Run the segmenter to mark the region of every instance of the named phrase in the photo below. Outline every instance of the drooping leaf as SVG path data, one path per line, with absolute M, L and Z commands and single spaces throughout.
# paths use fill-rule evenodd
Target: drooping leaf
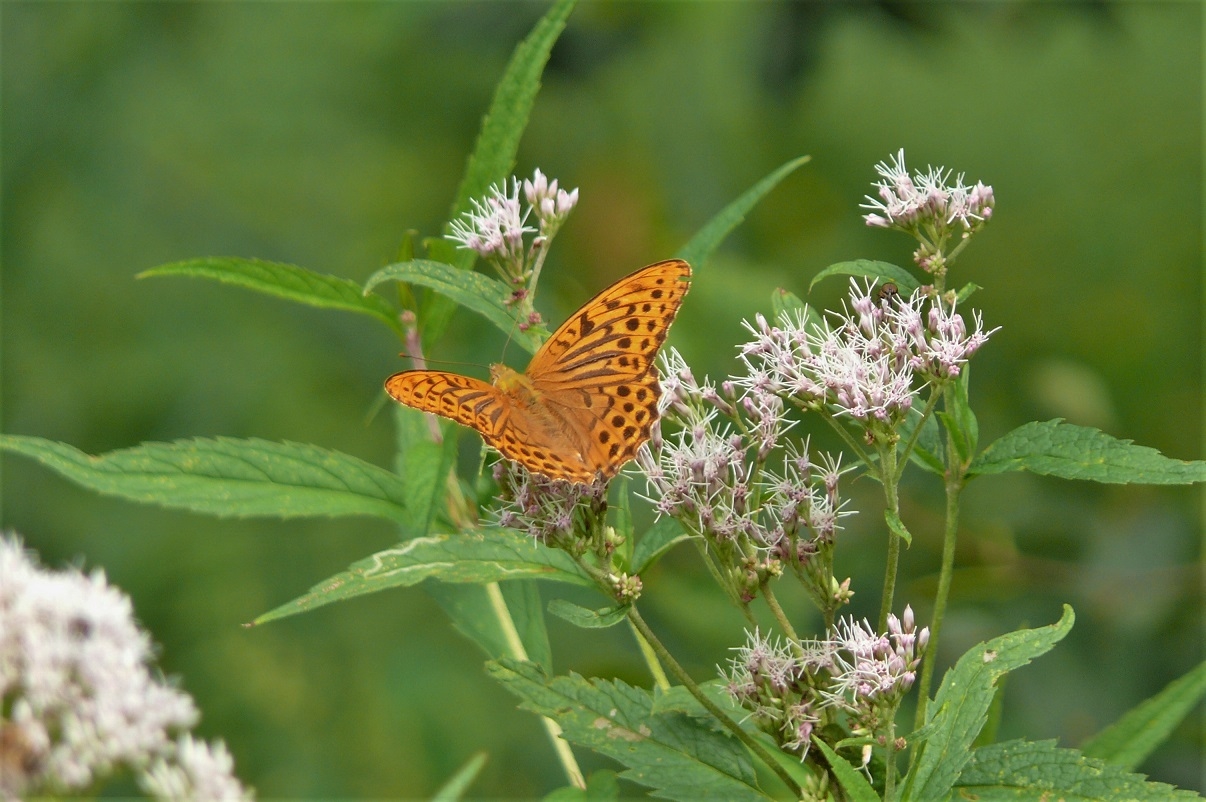
M 890 531 L 903 539 L 907 545 L 911 545 L 912 541 L 911 534 L 906 527 L 902 520 L 896 512 L 890 509 L 885 509 L 884 514 L 885 522 Z
M 596 610 L 591 610 L 563 599 L 555 599 L 550 601 L 548 608 L 549 612 L 581 628 L 608 628 L 625 620 L 628 608 L 622 604 Z
M 969 469 L 970 476 L 1024 470 L 1043 475 L 1108 483 L 1167 484 L 1188 484 L 1206 481 L 1206 461 L 1184 461 L 1166 457 L 1154 448 L 1136 445 L 1131 440 L 1120 440 L 1093 428 L 1064 423 L 1061 419 L 1028 423 L 1005 435 L 990 445 L 978 456 Z
M 1081 745 L 1081 750 L 1087 757 L 1098 758 L 1126 770 L 1135 770 L 1159 746 L 1206 695 L 1206 662 L 1203 662 L 1185 675 L 1172 682 L 1156 695 L 1144 701 L 1106 728 Z
M 880 798 L 865 776 L 852 766 L 825 743 L 819 736 L 814 734 L 812 741 L 814 746 L 823 753 L 827 762 L 842 788 L 853 802 L 879 802 Z
M 368 292 L 382 282 L 393 280 L 427 287 L 468 309 L 481 315 L 529 352 L 534 353 L 539 343 L 533 330 L 520 331 L 513 307 L 507 303 L 511 297 L 511 292 L 505 284 L 481 273 L 430 260 L 412 260 L 407 262 L 388 265 L 375 272 L 366 283 L 364 292 Z
M 257 618 L 254 623 L 258 624 L 314 609 L 327 604 L 391 588 L 412 586 L 427 579 L 436 579 L 442 582 L 482 584 L 505 580 L 540 578 L 593 587 L 593 583 L 564 552 L 536 543 L 530 538 L 506 529 L 486 528 L 470 534 L 442 534 L 412 539 L 355 563 L 346 570 L 314 586 L 308 593 Z
M 455 462 L 457 441 L 460 429 L 456 424 L 441 420 L 440 425 L 443 441 L 438 443 L 428 439 L 415 442 L 398 454 L 401 474 L 406 492 L 408 516 L 403 528 L 404 537 L 411 538 L 427 535 L 433 523 L 437 521 L 445 528 L 450 528 L 447 498 L 448 494 L 447 481 Z
M 306 444 L 227 438 L 181 440 L 169 443 L 149 443 L 92 457 L 69 445 L 35 437 L 0 434 L 0 450 L 27 455 L 66 478 L 93 491 L 144 503 L 226 517 L 270 517 L 283 518 L 367 515 L 403 522 L 406 516 L 405 487 L 398 475 L 349 455 Z
M 677 544 L 689 539 L 690 535 L 684 531 L 681 524 L 675 518 L 663 517 L 654 523 L 649 529 L 645 531 L 636 545 L 632 559 L 633 573 L 640 574 L 657 562 L 662 556 Z
M 471 200 L 484 197 L 490 185 L 503 182 L 514 168 L 518 146 L 539 90 L 542 73 L 553 46 L 562 31 L 576 0 L 557 0 L 516 48 L 495 90 L 490 107 L 486 113 L 453 203 L 445 233 L 450 233 L 452 221 L 471 208 Z M 454 305 L 440 296 L 433 296 L 423 307 L 423 341 L 432 344 L 441 337 L 454 311 Z M 429 256 L 467 270 L 473 267 L 477 255 L 472 250 L 455 248 L 448 239 L 434 239 L 429 242 Z
M 970 757 L 972 744 L 986 721 L 998 678 L 1010 671 L 1024 665 L 1052 648 L 1070 630 L 1074 620 L 1072 608 L 1066 605 L 1060 621 L 1050 626 L 1009 633 L 969 649 L 946 674 L 935 698 L 929 707 L 924 741 L 919 744 L 916 759 L 902 785 L 901 799 L 925 800 L 946 798 Z
M 745 218 L 746 214 L 781 181 L 800 166 L 811 160 L 809 155 L 790 160 L 760 180 L 711 219 L 676 253 L 676 257 L 688 262 L 695 269 L 701 268 L 724 240 Z
M 809 285 L 809 292 L 821 281 L 832 276 L 840 275 L 878 279 L 880 284 L 888 282 L 895 284 L 901 296 L 909 296 L 921 285 L 908 270 L 893 264 L 879 261 L 860 259 L 836 263 L 825 268 L 815 275 Z
M 461 799 L 477 777 L 487 761 L 488 755 L 484 752 L 477 752 L 450 778 L 435 793 L 432 797 L 432 802 L 457 802 Z
M 1009 741 L 974 749 L 955 786 L 954 799 L 977 799 L 981 802 L 1016 802 L 1020 800 L 1048 799 L 1069 802 L 1094 802 L 1098 800 L 1133 800 L 1137 802 L 1200 799 L 1197 794 L 1160 783 L 1148 782 L 1144 776 L 1085 756 L 1076 750 L 1058 748 L 1053 741 L 1032 742 Z
M 401 336 L 402 330 L 395 310 L 381 296 L 364 294 L 356 283 L 344 278 L 315 272 L 298 266 L 255 259 L 223 257 L 195 259 L 162 265 L 139 273 L 136 278 L 163 276 L 185 276 L 207 278 L 318 307 L 344 310 L 368 315 L 382 322 Z
M 679 800 L 768 800 L 759 789 L 751 758 L 739 741 L 717 730 L 707 721 L 676 712 L 653 714 L 650 692 L 620 682 L 584 678 L 576 674 L 550 678 L 533 665 L 506 660 L 488 664 L 488 673 L 523 700 L 522 707 L 552 718 L 563 728 L 565 739 L 613 758 L 627 767 L 620 777 L 652 788 L 658 797 Z

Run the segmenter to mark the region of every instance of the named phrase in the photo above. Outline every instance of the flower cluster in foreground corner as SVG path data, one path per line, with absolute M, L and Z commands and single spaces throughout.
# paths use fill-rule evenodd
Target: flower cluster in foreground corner
M 131 770 L 147 793 L 161 799 L 242 800 L 254 797 L 233 775 L 233 761 L 221 742 L 209 744 L 193 740 L 187 732 L 200 717 L 191 697 L 153 674 L 151 639 L 135 623 L 130 598 L 109 584 L 100 570 L 86 576 L 76 569 L 57 573 L 39 568 L 14 535 L 0 536 L 0 799 L 17 799 L 46 794 L 93 793 L 104 776 L 121 769 Z

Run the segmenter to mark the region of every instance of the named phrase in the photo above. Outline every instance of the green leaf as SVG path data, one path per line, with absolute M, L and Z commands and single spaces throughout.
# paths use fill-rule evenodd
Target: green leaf
M 907 545 L 911 546 L 912 540 L 911 535 L 902 520 L 896 512 L 890 509 L 885 509 L 884 514 L 885 521 L 890 531 L 902 538 Z
M 874 278 L 879 280 L 879 284 L 890 282 L 896 285 L 900 294 L 906 297 L 912 294 L 920 285 L 910 272 L 894 264 L 878 261 L 861 259 L 836 263 L 821 270 L 810 282 L 809 292 L 823 279 L 836 275 Z
M 633 573 L 640 574 L 653 565 L 667 552 L 678 543 L 688 540 L 691 536 L 683 530 L 681 523 L 674 518 L 664 517 L 657 521 L 644 533 L 635 547 L 632 562 L 634 568 Z
M 447 500 L 446 481 L 455 461 L 459 427 L 452 422 L 441 421 L 443 443 L 437 443 L 428 439 L 416 442 L 398 454 L 401 474 L 406 492 L 408 516 L 403 528 L 406 538 L 426 536 L 435 520 L 450 527 L 446 508 Z
M 485 197 L 490 184 L 504 181 L 513 169 L 519 144 L 540 87 L 541 76 L 553 46 L 562 31 L 576 0 L 557 0 L 524 40 L 517 46 L 496 88 L 490 107 L 484 116 L 477 139 L 451 209 L 445 233 L 451 232 L 451 222 L 470 209 L 472 199 Z M 432 343 L 439 339 L 451 318 L 454 308 L 450 302 L 434 296 L 424 307 L 423 342 Z M 450 241 L 443 239 L 430 243 L 430 256 L 465 269 L 472 268 L 477 255 L 471 250 L 454 248 Z
M 942 477 L 945 472 L 945 461 L 941 455 L 944 453 L 937 422 L 934 415 L 930 415 L 925 420 L 918 438 L 909 454 L 909 459 L 921 468 Z M 922 412 L 914 407 L 909 410 L 906 418 L 901 425 L 901 446 L 908 441 L 921 418 Z
M 336 276 L 317 273 L 295 265 L 243 258 L 202 258 L 167 264 L 138 273 L 137 278 L 174 275 L 209 278 L 317 307 L 337 309 L 365 314 L 378 319 L 400 335 L 404 334 L 395 311 L 381 296 L 364 294 L 356 282 Z
M 779 321 L 786 320 L 794 323 L 802 318 L 805 329 L 811 331 L 821 328 L 821 319 L 815 310 L 793 293 L 783 288 L 777 288 L 772 294 L 771 304 L 774 320 Z
M 924 742 L 920 743 L 914 764 L 902 786 L 901 798 L 908 800 L 945 799 L 970 757 L 972 744 L 986 722 L 997 679 L 1048 651 L 1070 631 L 1074 618 L 1072 608 L 1066 605 L 1060 621 L 1047 627 L 1013 632 L 972 647 L 946 674 L 935 698 L 929 708 L 930 714 Z
M 548 612 L 581 628 L 607 628 L 626 620 L 628 605 L 620 605 L 594 610 L 588 609 L 563 599 L 553 599 L 548 606 Z
M 449 298 L 457 304 L 480 314 L 529 352 L 534 353 L 539 344 L 534 330 L 520 331 L 513 307 L 507 303 L 511 297 L 511 292 L 505 284 L 484 274 L 429 260 L 412 260 L 407 262 L 388 265 L 375 272 L 367 281 L 364 289 L 366 293 L 382 282 L 390 280 L 425 286 Z
M 1157 694 L 1126 713 L 1117 721 L 1083 743 L 1080 750 L 1088 757 L 1098 758 L 1127 770 L 1135 770 L 1196 706 L 1206 693 L 1206 661 L 1173 682 Z
M 1160 783 L 1148 782 L 1143 775 L 1128 773 L 1123 769 L 1083 755 L 1077 750 L 1056 748 L 1054 741 L 1033 742 L 1010 741 L 974 749 L 955 787 L 955 798 L 980 800 L 980 802 L 1048 799 L 1068 802 L 1106 800 L 1156 800 L 1201 799 L 1197 794 Z
M 969 455 L 975 454 L 978 444 L 978 421 L 970 405 L 969 398 L 970 375 L 971 369 L 970 364 L 965 364 L 953 387 L 954 408 L 953 413 L 963 437 L 966 441 Z
M 961 464 L 965 464 L 971 459 L 971 446 L 965 433 L 955 416 L 945 411 L 939 410 L 934 414 L 942 423 L 955 449 Z
M 537 543 L 531 538 L 506 529 L 490 528 L 470 534 L 444 534 L 415 538 L 356 562 L 346 570 L 314 586 L 308 593 L 257 618 L 253 623 L 258 624 L 314 609 L 330 603 L 395 587 L 409 587 L 430 578 L 447 583 L 486 583 L 505 580 L 540 578 L 593 587 L 593 581 L 583 573 L 567 554 Z
M 620 473 L 608 488 L 610 500 L 608 509 L 612 512 L 613 528 L 617 536 L 621 537 L 621 542 L 616 545 L 615 557 L 619 565 L 625 570 L 631 572 L 635 536 L 631 512 L 630 477 Z
M 976 284 L 968 282 L 956 293 L 956 303 L 964 303 L 972 294 L 983 288 Z
M 811 741 L 823 754 L 832 771 L 842 788 L 853 802 L 879 802 L 880 798 L 865 776 L 852 766 L 825 743 L 818 735 L 814 734 Z
M 758 788 L 752 760 L 742 745 L 728 734 L 715 730 L 708 719 L 699 719 L 679 713 L 653 714 L 650 693 L 618 681 L 584 678 L 576 674 L 549 678 L 533 664 L 504 660 L 488 664 L 487 669 L 491 675 L 523 700 L 521 707 L 554 719 L 562 728 L 565 739 L 615 759 L 627 767 L 620 777 L 652 788 L 657 797 L 679 800 L 768 800 Z
M 170 443 L 150 443 L 93 457 L 69 445 L 35 437 L 0 434 L 0 449 L 29 456 L 66 478 L 90 490 L 135 501 L 225 517 L 273 517 L 284 518 L 356 515 L 368 515 L 403 522 L 406 516 L 404 483 L 395 474 L 346 454 L 310 445 L 227 438 L 182 440 Z
M 508 612 L 527 654 L 527 659 L 542 666 L 545 671 L 552 671 L 552 657 L 544 611 L 544 605 L 541 598 L 539 583 L 531 580 L 515 580 L 498 584 Z M 516 656 L 508 651 L 507 656 Z
M 1120 440 L 1093 428 L 1063 423 L 1061 418 L 1045 422 L 1032 422 L 1019 427 L 988 446 L 970 466 L 969 475 L 979 475 L 1026 470 L 1037 474 L 1107 483 L 1186 484 L 1206 481 L 1206 461 L 1183 461 L 1166 457 L 1154 448 L 1136 445 L 1131 440 Z
M 811 160 L 809 155 L 790 160 L 763 178 L 728 205 L 710 220 L 676 253 L 676 257 L 682 259 L 698 269 L 706 262 L 723 241 L 745 218 L 746 214 L 781 181 L 800 166 Z
M 461 799 L 477 777 L 487 761 L 487 752 L 477 752 L 432 796 L 432 802 L 456 802 Z

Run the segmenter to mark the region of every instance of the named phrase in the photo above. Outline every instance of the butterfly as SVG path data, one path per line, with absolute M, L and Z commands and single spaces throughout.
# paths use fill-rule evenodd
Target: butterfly
M 688 289 L 692 268 L 682 260 L 668 260 L 646 266 L 610 285 L 572 314 L 536 352 L 523 374 L 501 364 L 491 365 L 491 383 L 445 371 L 411 370 L 390 375 L 384 386 L 389 395 L 404 405 L 452 419 L 479 432 L 484 441 L 508 459 L 549 478 L 581 483 L 613 477 L 647 439 L 656 418 L 660 391 L 654 360 Z

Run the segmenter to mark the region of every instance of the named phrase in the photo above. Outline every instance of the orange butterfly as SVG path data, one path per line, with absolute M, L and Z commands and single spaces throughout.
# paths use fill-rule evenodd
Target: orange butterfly
M 582 483 L 613 476 L 649 437 L 660 394 L 654 359 L 688 289 L 691 267 L 682 260 L 669 260 L 646 266 L 606 288 L 570 316 L 538 350 L 522 375 L 502 364 L 491 365 L 492 385 L 474 378 L 442 371 L 412 370 L 394 374 L 384 383 L 387 391 L 397 402 L 446 417 L 472 428 L 505 457 L 547 477 Z

